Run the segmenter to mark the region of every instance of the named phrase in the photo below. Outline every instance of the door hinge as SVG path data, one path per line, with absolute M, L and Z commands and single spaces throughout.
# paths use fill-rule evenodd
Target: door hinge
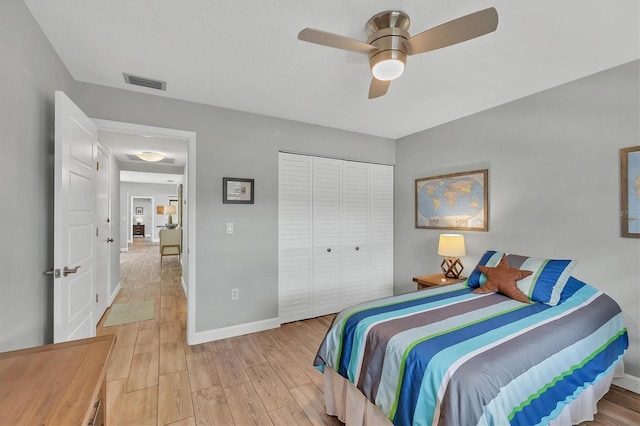
M 97 226 L 96 231 L 96 237 L 100 236 L 99 235 L 99 229 Z
M 99 171 L 99 162 L 96 162 L 96 170 Z
M 99 296 L 100 295 L 96 294 L 96 303 L 100 302 L 99 301 Z

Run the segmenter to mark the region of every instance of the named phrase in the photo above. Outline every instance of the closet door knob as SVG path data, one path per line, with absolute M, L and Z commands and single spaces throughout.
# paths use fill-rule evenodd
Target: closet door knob
M 357 251 L 360 249 L 359 246 L 356 246 L 355 249 Z
M 331 248 L 327 248 L 327 252 L 331 252 Z

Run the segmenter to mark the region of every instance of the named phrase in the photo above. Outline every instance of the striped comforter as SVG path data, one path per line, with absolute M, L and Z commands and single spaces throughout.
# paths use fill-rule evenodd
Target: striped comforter
M 350 381 L 396 425 L 433 425 L 443 413 L 447 425 L 504 424 L 536 425 L 548 423 L 587 387 L 609 372 L 621 358 L 629 343 L 619 306 L 607 295 L 571 277 L 563 292 L 561 303 L 554 307 L 541 303 L 523 304 L 499 294 L 473 294 L 464 283 L 440 287 L 369 302 L 346 309 L 337 315 L 318 352 L 315 363 L 318 369 L 332 368 Z

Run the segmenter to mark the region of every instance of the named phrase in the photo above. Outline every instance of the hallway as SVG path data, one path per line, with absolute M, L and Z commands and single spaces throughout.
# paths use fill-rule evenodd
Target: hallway
M 312 365 L 316 350 L 330 323 L 332 316 L 287 324 L 278 329 L 192 346 L 186 345 L 186 300 L 180 281 L 181 267 L 177 257 L 166 257 L 161 268 L 157 244 L 147 239 L 135 239 L 127 253 L 121 253 L 121 289 L 113 304 L 155 300 L 155 319 L 103 328 L 104 316 L 98 326 L 97 335 L 117 333 L 117 339 L 107 375 L 107 420 L 109 424 L 148 425 L 193 425 L 197 424 L 230 425 L 273 424 L 279 425 L 342 424 L 338 420 L 324 414 L 323 377 Z

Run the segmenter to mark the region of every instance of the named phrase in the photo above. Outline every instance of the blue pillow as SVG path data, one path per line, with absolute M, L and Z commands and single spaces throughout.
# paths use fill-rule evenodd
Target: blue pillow
M 486 275 L 479 270 L 477 266 L 494 267 L 498 265 L 504 254 L 503 252 L 490 250 L 484 253 L 484 254 L 472 272 L 467 279 L 466 283 L 469 287 L 476 288 L 480 287 L 485 283 L 487 279 Z
M 513 268 L 532 271 L 533 274 L 518 281 L 516 286 L 531 300 L 547 304 L 551 306 L 555 306 L 559 303 L 562 292 L 567 282 L 576 263 L 574 260 L 564 260 L 537 258 L 522 256 L 510 253 L 507 257 L 508 264 Z

